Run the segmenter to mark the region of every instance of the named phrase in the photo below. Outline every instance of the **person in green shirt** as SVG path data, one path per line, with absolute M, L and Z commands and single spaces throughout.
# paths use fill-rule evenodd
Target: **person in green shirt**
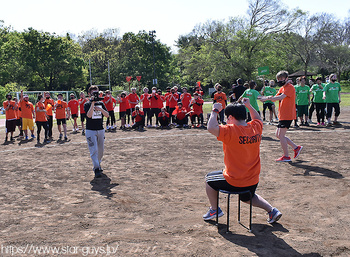
M 255 90 L 256 86 L 257 86 L 256 82 L 252 80 L 252 81 L 249 82 L 249 89 L 245 90 L 238 100 L 239 103 L 243 98 L 249 98 L 251 104 L 254 109 L 261 115 L 259 109 L 258 102 L 257 104 L 257 99 L 261 99 L 263 98 L 257 90 Z M 247 117 L 247 122 L 251 121 L 251 117 L 248 109 L 247 108 L 248 119 Z
M 269 81 L 267 80 L 266 79 L 265 84 L 260 93 L 261 93 L 262 96 L 275 96 L 277 92 L 276 89 L 273 88 L 274 84 L 274 80 Z M 269 109 L 270 113 L 269 126 L 273 121 L 273 113 L 275 116 L 277 120 L 277 116 L 275 110 L 275 106 L 273 102 L 268 100 L 263 103 L 263 120 L 265 120 L 265 113 L 267 108 Z
M 298 114 L 297 97 L 295 97 L 295 103 L 296 115 L 296 119 L 294 121 L 294 126 L 295 128 L 299 128 L 299 126 L 297 122 L 298 120 Z M 300 85 L 300 77 L 299 77 L 297 78 L 296 79 L 296 84 L 294 85 L 295 91 Z
M 317 122 L 317 126 L 324 126 L 325 112 L 326 104 L 324 99 L 323 98 L 323 90 L 324 86 L 322 83 L 322 78 L 320 77 L 319 76 L 316 80 L 316 84 L 315 84 L 311 87 L 310 92 L 311 93 L 313 94 L 313 101 L 315 105 L 316 110 Z
M 334 118 L 333 125 L 341 125 L 338 121 L 338 117 L 340 114 L 340 107 L 341 97 L 340 95 L 341 87 L 337 80 L 336 74 L 331 74 L 329 77 L 330 82 L 323 88 L 323 97 L 326 101 L 327 109 L 327 126 L 331 126 L 332 125 L 331 121 L 332 111 L 334 107 L 335 112 L 335 116 Z
M 315 112 L 316 106 L 314 100 L 314 96 L 311 91 L 312 86 L 315 85 L 316 81 L 315 79 L 311 78 L 309 80 L 310 91 L 310 95 L 311 95 L 309 111 L 308 122 L 310 125 L 312 122 L 312 117 L 314 110 Z
M 297 106 L 298 114 L 299 120 L 300 118 L 301 125 L 309 126 L 309 123 L 307 122 L 308 118 L 308 108 L 310 101 L 310 87 L 305 84 L 306 80 L 305 76 L 301 76 L 303 77 L 300 77 L 300 86 L 299 86 L 295 88 L 296 92 Z

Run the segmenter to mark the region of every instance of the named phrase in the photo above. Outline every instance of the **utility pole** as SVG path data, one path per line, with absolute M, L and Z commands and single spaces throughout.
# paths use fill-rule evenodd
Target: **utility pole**
M 157 83 L 157 81 L 155 73 L 155 59 L 154 44 L 155 43 L 154 39 L 156 31 L 154 30 L 150 31 L 149 30 L 149 35 L 152 39 L 153 56 L 153 85 L 156 85 Z

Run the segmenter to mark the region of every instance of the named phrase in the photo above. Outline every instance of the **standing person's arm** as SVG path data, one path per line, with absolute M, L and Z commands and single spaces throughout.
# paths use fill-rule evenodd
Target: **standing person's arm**
M 242 102 L 248 109 L 250 113 L 252 120 L 260 120 L 261 122 L 263 121 L 261 117 L 257 111 L 251 106 L 249 98 L 244 98 L 243 97 Z
M 218 114 L 222 109 L 222 104 L 220 103 L 214 103 L 213 105 L 213 109 L 212 109 L 210 117 L 208 123 L 207 130 L 212 134 L 217 137 L 219 136 L 220 132 L 220 128 L 218 122 Z
M 338 91 L 339 103 L 341 103 L 341 96 L 340 91 Z

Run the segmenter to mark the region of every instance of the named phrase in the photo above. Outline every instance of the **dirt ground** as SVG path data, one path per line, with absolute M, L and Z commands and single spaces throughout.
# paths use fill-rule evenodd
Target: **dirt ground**
M 163 130 L 149 129 L 144 132 L 118 130 L 114 133 L 106 133 L 105 152 L 103 162 L 104 176 L 100 179 L 94 179 L 86 141 L 82 135 L 69 132 L 69 142 L 54 141 L 46 145 L 36 145 L 36 141 L 21 142 L 17 140 L 12 144 L 0 145 L 1 166 L 0 217 L 0 256 L 102 256 L 350 256 L 350 189 L 349 185 L 350 173 L 349 160 L 350 145 L 350 108 L 343 108 L 340 118 L 342 127 L 320 128 L 313 126 L 290 130 L 288 134 L 293 141 L 304 146 L 301 156 L 291 163 L 277 163 L 273 161 L 282 154 L 279 142 L 274 136 L 275 126 L 265 125 L 261 147 L 262 172 L 257 192 L 284 214 L 278 223 L 272 225 L 266 224 L 267 214 L 261 209 L 253 208 L 252 234 L 236 222 L 237 198 L 232 196 L 230 233 L 226 234 L 226 215 L 219 219 L 219 227 L 210 222 L 203 222 L 202 215 L 207 211 L 208 203 L 204 188 L 204 177 L 207 172 L 223 168 L 222 144 L 205 130 L 195 129 L 181 129 Z M 242 204 L 242 222 L 248 222 L 248 205 Z M 221 196 L 222 209 L 226 213 L 225 196 Z M 5 133 L 1 130 L 0 134 L 2 141 Z M 57 140 L 57 129 L 53 133 Z

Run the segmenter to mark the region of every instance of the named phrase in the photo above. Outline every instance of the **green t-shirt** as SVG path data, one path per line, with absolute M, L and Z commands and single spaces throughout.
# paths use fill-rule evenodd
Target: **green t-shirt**
M 333 83 L 329 83 L 325 86 L 323 90 L 326 94 L 326 103 L 339 103 L 339 97 L 338 93 L 341 91 L 341 87 L 339 83 L 337 82 Z
M 247 89 L 247 91 L 246 89 L 242 95 L 242 97 L 244 97 L 249 98 L 251 106 L 257 111 L 259 111 L 259 106 L 258 108 L 257 100 L 258 96 L 261 96 L 259 92 L 254 89 Z M 249 112 L 248 108 L 247 111 Z
M 316 103 L 325 103 L 325 100 L 323 98 L 323 88 L 319 88 L 321 87 L 317 84 L 314 84 L 311 88 L 311 90 L 314 96 L 313 102 Z M 323 87 L 324 87 L 323 83 L 322 86 Z
M 294 84 L 295 92 L 298 86 L 299 88 L 299 85 L 297 83 L 295 86 Z M 297 97 L 295 97 L 295 104 L 297 104 Z
M 299 86 L 295 88 L 296 91 L 297 105 L 308 105 L 309 103 L 309 101 L 310 87 L 306 85 L 304 86 Z
M 276 89 L 273 88 L 269 86 L 265 86 L 262 92 L 263 95 L 266 96 L 275 96 L 277 92 Z M 274 102 L 267 100 L 269 101 L 265 101 L 265 103 L 272 103 Z

